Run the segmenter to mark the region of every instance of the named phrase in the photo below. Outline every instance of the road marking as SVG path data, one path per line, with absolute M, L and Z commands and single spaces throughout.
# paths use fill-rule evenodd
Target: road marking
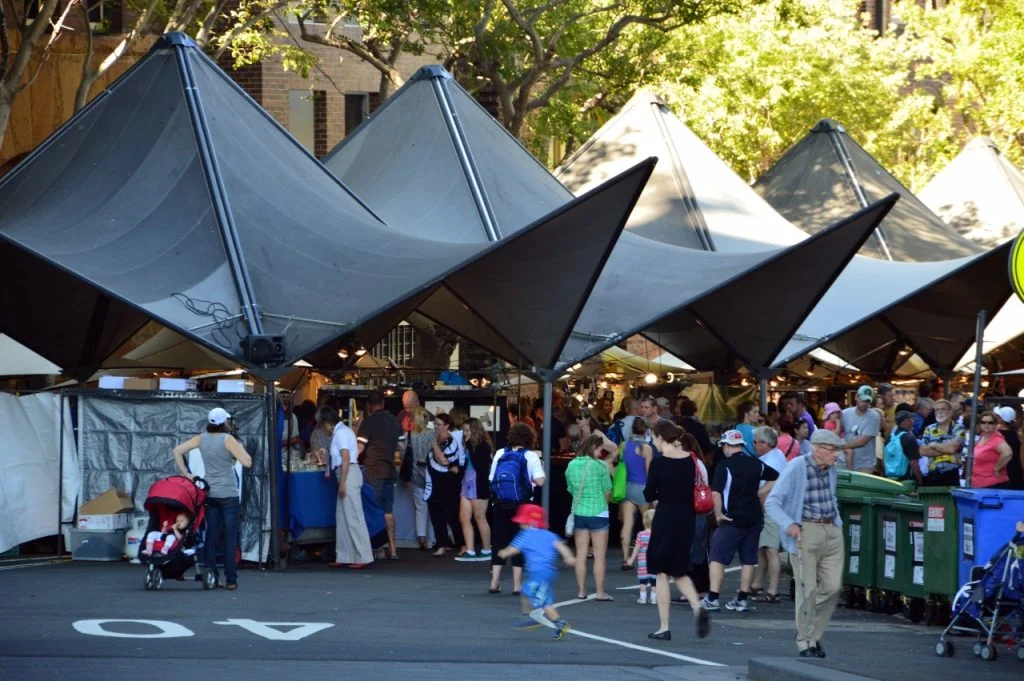
M 17 565 L 0 566 L 0 571 L 12 570 L 64 563 L 71 562 L 67 559 L 63 558 L 55 558 L 51 559 L 31 559 L 32 562 L 16 564 Z
M 679 654 L 663 650 L 648 647 L 597 635 L 571 628 L 569 634 L 638 651 L 650 653 L 701 666 L 725 666 L 723 664 Z M 530 617 L 544 626 L 554 629 L 554 625 L 543 614 L 543 609 L 536 609 L 530 613 Z M 583 602 L 583 599 L 575 599 L 571 602 Z M 559 604 L 554 604 L 557 609 Z M 587 600 L 593 597 L 589 596 Z
M 618 587 L 617 590 L 636 590 L 640 588 L 639 584 L 628 586 L 622 587 Z M 742 566 L 735 566 L 724 569 L 726 573 L 736 572 L 742 569 Z
M 89 620 L 79 620 L 72 623 L 73 628 L 80 633 L 88 635 L 119 638 L 162 639 L 194 636 L 194 632 L 183 626 L 173 622 L 157 620 L 110 619 L 93 619 Z M 115 632 L 105 629 L 104 625 L 109 623 L 129 623 L 146 625 L 157 630 L 156 632 L 146 633 L 131 633 Z

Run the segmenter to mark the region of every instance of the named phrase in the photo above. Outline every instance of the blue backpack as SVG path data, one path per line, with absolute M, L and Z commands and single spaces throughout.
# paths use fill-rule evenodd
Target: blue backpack
M 621 445 L 628 439 L 624 431 L 624 423 L 623 419 L 618 419 L 608 428 L 607 436 L 614 444 Z
M 883 452 L 883 458 L 885 474 L 887 478 L 899 480 L 905 478 L 907 474 L 909 466 L 909 459 L 905 456 L 900 438 L 902 431 L 895 431 L 891 436 L 889 441 L 885 446 Z
M 529 478 L 526 457 L 524 448 L 514 450 L 506 450 L 497 463 L 494 476 L 491 485 L 491 494 L 496 501 L 521 503 L 529 499 L 532 494 L 532 484 Z

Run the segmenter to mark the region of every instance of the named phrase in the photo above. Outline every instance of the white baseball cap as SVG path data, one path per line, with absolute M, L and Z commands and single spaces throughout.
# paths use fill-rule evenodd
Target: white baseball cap
M 1003 421 L 1008 425 L 1014 422 L 1016 418 L 1016 413 L 1013 407 L 1009 406 L 1001 406 L 994 409 L 994 413 Z
M 209 412 L 208 417 L 209 423 L 213 425 L 222 425 L 228 421 L 231 418 L 229 413 L 224 408 L 216 407 Z

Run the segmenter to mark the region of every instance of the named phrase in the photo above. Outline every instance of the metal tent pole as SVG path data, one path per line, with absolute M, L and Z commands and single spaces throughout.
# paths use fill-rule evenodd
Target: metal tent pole
M 60 416 L 59 441 L 59 464 L 58 495 L 57 556 L 63 556 L 63 482 L 64 460 L 64 435 L 65 419 L 64 415 L 65 407 L 65 391 L 61 388 L 59 400 Z
M 976 345 L 975 366 L 973 380 L 973 395 L 969 434 L 968 435 L 968 453 L 965 474 L 966 485 L 970 488 L 972 480 L 974 452 L 981 385 L 981 374 L 983 367 L 983 339 L 986 322 L 986 310 L 980 310 L 978 314 L 976 332 Z
M 551 439 L 552 427 L 552 409 L 553 385 L 550 373 L 543 376 L 543 405 L 543 425 L 542 448 L 545 482 L 542 488 L 542 505 L 546 512 L 550 512 L 550 497 L 552 458 L 552 443 Z
M 765 417 L 767 416 L 767 410 L 768 396 L 767 392 L 768 386 L 768 380 L 763 376 L 759 378 L 759 406 L 761 415 Z
M 277 430 L 276 407 L 272 381 L 265 381 L 266 391 L 268 438 L 267 437 L 271 517 L 270 524 L 271 533 L 270 540 L 270 557 L 277 571 L 283 569 L 280 560 L 280 529 L 279 525 L 280 503 L 278 486 L 280 473 L 280 458 L 277 440 Z

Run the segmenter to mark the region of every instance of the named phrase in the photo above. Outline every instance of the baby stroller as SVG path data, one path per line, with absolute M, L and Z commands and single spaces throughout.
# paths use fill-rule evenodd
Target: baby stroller
M 190 518 L 189 525 L 182 532 L 182 537 L 166 553 L 155 550 L 147 555 L 140 550 L 138 558 L 147 568 L 144 584 L 145 590 L 159 590 L 165 579 L 183 580 L 186 572 L 197 564 L 199 553 L 204 543 L 205 503 L 207 495 L 207 483 L 199 477 L 192 481 L 183 476 L 173 476 L 156 481 L 151 487 L 144 504 L 145 509 L 150 513 L 146 537 L 152 532 L 159 532 L 168 526 L 173 526 L 178 515 L 184 513 Z M 215 587 L 215 578 L 212 570 L 201 576 L 197 566 L 195 580 L 203 582 L 203 588 L 207 590 Z
M 986 566 L 973 568 L 970 582 L 963 585 L 953 600 L 951 621 L 942 634 L 935 648 L 936 654 L 943 657 L 951 657 L 955 654 L 953 644 L 945 639 L 952 632 L 977 636 L 978 640 L 972 645 L 972 653 L 986 661 L 996 660 L 998 644 L 1016 648 L 1016 658 L 1024 662 L 1024 522 L 1017 522 L 1015 536 L 996 553 Z

